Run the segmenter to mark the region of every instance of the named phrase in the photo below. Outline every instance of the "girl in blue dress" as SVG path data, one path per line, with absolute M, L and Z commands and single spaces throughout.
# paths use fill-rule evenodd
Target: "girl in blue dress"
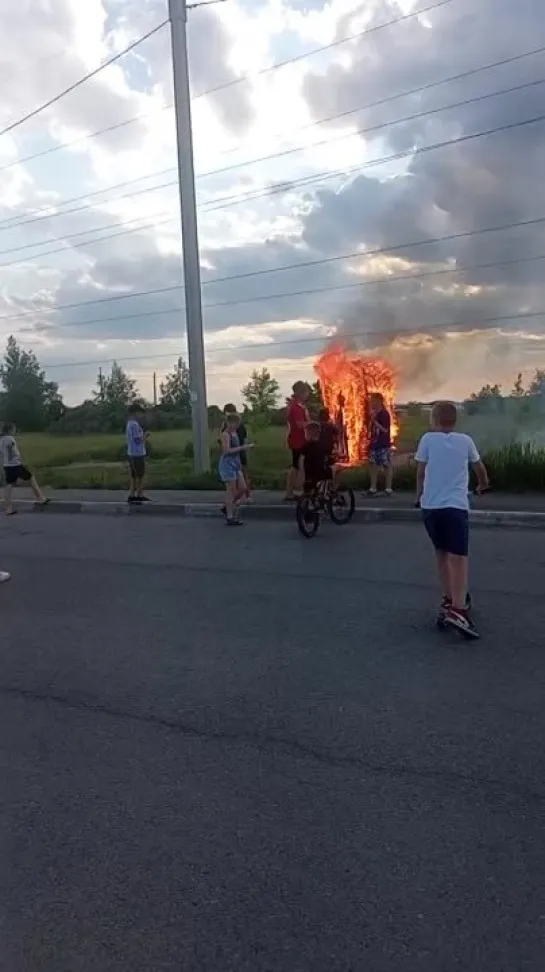
M 225 415 L 225 426 L 220 436 L 221 454 L 219 462 L 219 475 L 226 488 L 226 494 L 225 511 L 227 524 L 231 526 L 242 524 L 238 516 L 237 505 L 241 498 L 247 494 L 247 488 L 242 468 L 241 455 L 245 450 L 253 447 L 252 443 L 241 444 L 236 430 L 240 424 L 240 416 L 235 412 Z

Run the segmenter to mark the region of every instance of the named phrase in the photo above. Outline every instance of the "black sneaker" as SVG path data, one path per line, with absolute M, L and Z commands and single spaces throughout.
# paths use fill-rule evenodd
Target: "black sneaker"
M 227 526 L 242 526 L 244 525 L 243 521 L 237 518 L 226 518 L 225 522 Z
M 478 639 L 480 636 L 472 620 L 467 611 L 461 611 L 456 609 L 451 606 L 445 613 L 444 622 L 445 626 L 452 627 L 458 630 L 465 637 L 469 639 Z
M 140 502 L 151 502 L 151 499 L 148 497 L 144 495 L 142 495 L 136 498 Z

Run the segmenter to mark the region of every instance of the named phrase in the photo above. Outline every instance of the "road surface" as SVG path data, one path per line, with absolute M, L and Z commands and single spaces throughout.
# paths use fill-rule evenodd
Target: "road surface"
M 427 540 L 415 525 L 336 528 L 327 523 L 315 541 L 304 541 L 290 524 L 256 523 L 229 532 L 219 521 L 80 517 L 22 517 L 0 523 L 0 567 L 13 571 L 12 583 L 0 587 L 2 629 L 0 959 L 1 972 L 477 972 L 537 972 L 545 960 L 545 676 L 543 580 L 545 561 L 541 532 L 475 531 L 473 585 L 484 638 L 472 644 L 436 632 L 431 622 L 436 599 Z

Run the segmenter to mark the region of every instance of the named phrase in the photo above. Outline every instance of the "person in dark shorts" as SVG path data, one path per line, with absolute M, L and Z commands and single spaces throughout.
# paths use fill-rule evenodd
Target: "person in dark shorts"
M 371 396 L 371 428 L 369 458 L 370 462 L 370 487 L 368 493 L 372 496 L 377 494 L 378 476 L 380 470 L 384 471 L 385 483 L 384 493 L 389 497 L 392 493 L 391 439 L 391 416 L 386 408 L 382 394 L 377 393 Z
M 293 395 L 288 405 L 287 414 L 287 444 L 291 452 L 291 463 L 287 477 L 285 501 L 294 500 L 301 490 L 301 465 L 300 460 L 303 449 L 306 443 L 305 430 L 310 418 L 306 405 L 310 392 L 309 384 L 299 380 L 293 386 Z
M 488 488 L 488 476 L 473 440 L 470 436 L 455 431 L 457 412 L 455 405 L 441 400 L 434 405 L 431 418 L 432 431 L 424 434 L 420 441 L 415 457 L 417 464 L 417 502 L 421 509 L 425 527 L 436 552 L 437 568 L 443 591 L 440 617 L 442 622 L 461 631 L 468 636 L 477 638 L 478 634 L 468 611 L 469 467 L 473 467 L 477 477 L 479 491 Z
M 300 449 L 299 462 L 299 469 L 304 482 L 304 492 L 310 492 L 323 480 L 332 481 L 334 476 L 332 457 L 320 440 L 321 427 L 319 422 L 312 421 L 307 424 L 305 431 L 305 445 Z
M 32 472 L 24 465 L 14 436 L 15 428 L 11 423 L 5 423 L 2 429 L 2 435 L 1 442 L 5 481 L 4 496 L 4 512 L 6 516 L 11 516 L 14 512 L 12 504 L 13 487 L 19 482 L 23 482 L 30 487 L 39 505 L 46 505 L 49 501 L 44 496 Z
M 128 502 L 138 504 L 149 501 L 143 493 L 143 486 L 146 468 L 146 435 L 142 426 L 143 416 L 142 410 L 138 406 L 134 406 L 129 413 L 126 429 L 127 453 L 130 475 L 130 488 Z
M 331 420 L 329 411 L 326 407 L 319 410 L 320 438 L 320 442 L 327 453 L 333 461 L 339 450 L 340 431 L 337 425 Z

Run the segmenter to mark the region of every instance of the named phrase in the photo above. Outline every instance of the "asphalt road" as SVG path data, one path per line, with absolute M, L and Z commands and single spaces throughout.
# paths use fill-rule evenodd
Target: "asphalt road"
M 0 567 L 13 571 L 13 581 L 0 588 L 2 647 L 0 726 L 0 972 L 458 972 L 536 972 L 545 965 L 545 682 L 543 582 L 545 554 L 541 532 L 475 531 L 473 588 L 484 639 L 472 645 L 433 628 L 436 594 L 427 542 L 417 526 L 335 527 L 326 523 L 319 538 L 305 542 L 291 525 L 260 522 L 230 532 L 218 521 L 34 516 L 0 523 Z

